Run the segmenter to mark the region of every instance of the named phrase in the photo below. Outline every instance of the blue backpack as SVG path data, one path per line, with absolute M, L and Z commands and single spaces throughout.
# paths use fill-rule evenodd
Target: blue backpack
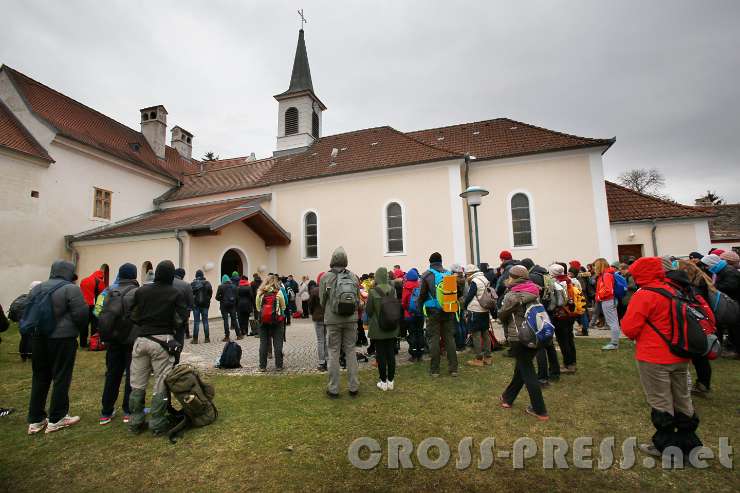
M 527 307 L 522 324 L 517 329 L 519 342 L 531 348 L 535 348 L 547 345 L 553 337 L 554 331 L 554 327 L 544 306 L 538 302 L 534 302 Z
M 616 272 L 613 274 L 614 280 L 614 296 L 619 299 L 621 299 L 626 295 L 627 291 L 627 285 L 628 287 L 627 281 L 620 273 Z
M 416 287 L 412 292 L 411 296 L 410 296 L 408 308 L 408 312 L 413 315 L 421 315 L 421 312 L 419 308 L 419 302 L 418 304 L 420 293 L 420 288 Z
M 53 333 L 56 327 L 56 320 L 54 314 L 52 299 L 52 294 L 58 289 L 70 283 L 67 281 L 63 281 L 47 290 L 41 290 L 31 297 L 27 304 L 22 318 L 19 325 L 19 330 L 22 335 L 27 335 L 47 337 Z

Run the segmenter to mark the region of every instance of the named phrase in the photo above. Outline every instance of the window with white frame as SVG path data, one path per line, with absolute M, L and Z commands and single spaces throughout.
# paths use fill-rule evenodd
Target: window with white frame
M 403 221 L 403 211 L 401 205 L 396 202 L 391 202 L 386 207 L 385 215 L 386 217 L 386 253 L 404 253 L 404 237 L 403 230 L 404 226 Z
M 517 247 L 533 245 L 532 236 L 532 228 L 530 206 L 530 202 L 528 196 L 523 193 L 515 193 L 511 199 L 511 214 L 513 238 L 513 246 Z
M 310 211 L 304 215 L 304 259 L 318 259 L 318 218 L 316 212 Z

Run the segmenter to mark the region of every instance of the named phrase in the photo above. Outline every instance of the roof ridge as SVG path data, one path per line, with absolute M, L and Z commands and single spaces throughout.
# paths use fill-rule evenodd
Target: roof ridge
M 699 207 L 691 206 L 677 202 L 675 202 L 640 192 L 608 180 L 605 180 L 606 183 L 624 190 L 631 193 L 641 196 L 645 198 L 665 204 L 678 207 L 695 212 L 699 209 Z
M 392 127 L 388 127 L 393 131 L 397 133 L 407 139 L 419 144 L 430 148 L 439 151 L 445 152 L 454 156 L 459 157 L 464 157 L 464 155 L 455 152 L 445 148 L 423 142 L 418 139 L 396 129 Z
M 514 123 L 532 128 L 549 132 L 557 134 L 562 136 L 586 140 L 594 142 L 601 141 L 609 141 L 613 142 L 616 141 L 616 137 L 606 138 L 599 138 L 585 137 L 573 134 L 571 134 L 551 129 L 512 119 L 506 118 L 508 120 Z
M 46 150 L 15 115 L 10 108 L 6 105 L 2 99 L 0 99 L 0 111 L 4 112 L 15 124 L 18 129 L 28 140 L 31 145 L 41 156 L 37 156 L 54 163 L 55 161 L 48 153 Z M 15 149 L 13 149 L 24 154 L 29 154 L 25 152 Z
M 444 129 L 458 127 L 468 125 L 475 125 L 485 123 L 489 123 L 495 121 L 505 120 L 514 121 L 506 117 L 499 117 L 490 119 L 471 122 L 463 122 L 455 124 L 415 130 L 407 132 L 408 133 L 426 132 L 431 131 Z
M 276 159 L 275 157 L 271 157 L 258 160 L 252 161 L 225 166 L 214 169 L 207 169 L 207 164 L 206 167 L 205 173 L 213 173 L 221 171 L 226 170 L 258 164 L 263 164 Z M 188 172 L 183 174 L 183 176 L 199 176 L 201 171 L 195 171 L 193 172 Z M 209 161 L 205 161 L 206 164 Z M 232 158 L 235 159 L 240 159 L 238 158 Z

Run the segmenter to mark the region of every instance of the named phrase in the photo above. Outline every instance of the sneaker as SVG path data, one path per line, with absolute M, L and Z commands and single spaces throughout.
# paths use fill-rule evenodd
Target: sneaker
M 125 413 L 122 419 L 122 420 L 124 424 L 128 424 L 130 421 L 130 415 Z
M 100 416 L 99 420 L 99 424 L 102 425 L 106 425 L 112 422 L 113 418 L 115 415 L 115 411 L 110 415 L 106 416 L 104 415 Z
M 45 434 L 51 433 L 70 426 L 77 424 L 80 420 L 80 416 L 71 416 L 67 415 L 58 422 L 54 423 L 49 422 L 46 428 Z
M 704 397 L 708 396 L 707 395 L 710 391 L 710 389 L 708 388 L 703 384 L 699 382 L 696 382 L 693 386 L 691 390 L 692 394 Z
M 242 340 L 244 336 L 240 335 L 238 335 L 236 339 L 238 340 Z
M 5 417 L 9 415 L 15 411 L 15 409 L 13 408 L 0 408 L 0 417 Z
M 327 364 L 325 363 L 321 364 L 320 363 L 317 367 L 317 371 L 322 372 L 326 372 L 328 369 Z
M 387 383 L 382 381 L 380 381 L 377 383 L 377 387 L 382 391 L 387 391 L 388 389 Z
M 282 372 L 284 369 L 284 367 L 280 366 L 281 367 L 276 367 L 276 371 L 278 372 Z
M 513 405 L 504 400 L 503 396 L 500 396 L 499 398 L 500 402 L 500 406 L 505 409 L 511 409 Z
M 458 377 L 458 375 L 459 375 L 457 371 L 451 371 L 450 374 L 450 376 L 454 378 Z
M 484 360 L 475 358 L 467 361 L 467 365 L 475 367 L 481 367 L 485 366 Z
M 257 370 L 261 373 L 265 373 L 267 371 L 266 368 L 260 368 Z
M 391 391 L 394 390 L 394 382 L 391 380 L 390 380 L 386 382 L 387 386 L 387 390 Z
M 43 421 L 35 423 L 30 423 L 28 427 L 28 435 L 32 435 L 40 432 L 44 430 L 48 424 L 48 420 L 44 419 Z
M 561 374 L 572 374 L 576 373 L 576 370 L 574 365 L 569 365 L 571 366 L 564 366 L 560 367 L 560 370 Z
M 546 379 L 538 379 L 538 381 L 542 388 L 546 388 L 550 386 L 550 384 L 548 380 Z
M 646 443 L 644 443 L 639 445 L 639 450 L 644 453 L 651 456 L 660 457 L 662 456 L 661 452 L 651 443 L 650 444 Z
M 328 390 L 326 392 L 327 397 L 331 399 L 337 399 L 339 398 L 339 394 L 333 393 Z
M 547 421 L 550 419 L 548 415 L 544 414 L 544 415 L 536 413 L 532 407 L 528 406 L 525 410 L 526 413 L 536 417 L 538 420 L 543 421 Z
M 440 373 L 438 372 L 431 372 L 430 374 L 432 378 L 438 378 L 440 375 Z
M 617 350 L 618 348 L 618 346 L 614 344 L 610 343 L 600 348 L 603 350 L 601 351 L 606 351 Z

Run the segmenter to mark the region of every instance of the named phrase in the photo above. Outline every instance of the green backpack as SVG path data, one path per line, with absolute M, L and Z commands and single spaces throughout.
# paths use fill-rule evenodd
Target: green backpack
M 165 379 L 165 383 L 170 392 L 181 406 L 182 419 L 168 434 L 171 441 L 182 431 L 187 427 L 203 427 L 212 423 L 218 418 L 218 412 L 212 401 L 215 395 L 215 389 L 210 383 L 204 382 L 199 371 L 194 366 L 187 364 L 178 364 Z

